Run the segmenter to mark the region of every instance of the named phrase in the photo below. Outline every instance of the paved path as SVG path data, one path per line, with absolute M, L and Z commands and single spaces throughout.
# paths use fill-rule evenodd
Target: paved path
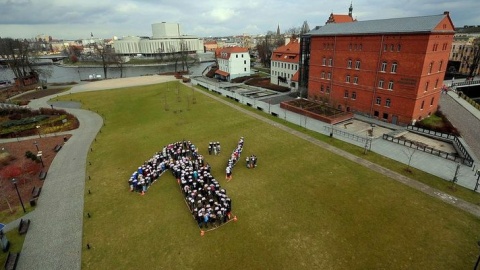
M 458 129 L 460 133 L 463 138 L 467 143 L 472 150 L 476 157 L 480 157 L 480 143 L 479 139 L 480 135 L 480 112 L 463 99 L 458 97 L 459 96 L 451 91 L 446 95 L 442 95 L 440 101 L 440 109 L 454 125 Z M 465 108 L 470 105 L 472 108 L 470 111 Z
M 31 224 L 27 233 L 18 263 L 17 269 L 81 269 L 82 235 L 83 221 L 84 191 L 86 175 L 86 163 L 88 151 L 93 140 L 103 124 L 102 117 L 90 111 L 73 108 L 67 103 L 55 103 L 55 107 L 65 105 L 68 112 L 73 114 L 79 119 L 80 127 L 76 130 L 71 131 L 72 136 L 57 155 L 51 165 L 35 210 L 27 215 L 31 220 Z M 139 85 L 154 84 L 172 80 L 174 76 L 145 76 L 145 77 L 108 80 L 74 86 L 70 91 L 57 95 L 63 95 L 71 93 L 109 89 Z M 28 105 L 33 108 L 49 107 L 48 101 L 52 96 L 34 100 Z M 8 224 L 8 230 L 17 226 L 18 220 Z

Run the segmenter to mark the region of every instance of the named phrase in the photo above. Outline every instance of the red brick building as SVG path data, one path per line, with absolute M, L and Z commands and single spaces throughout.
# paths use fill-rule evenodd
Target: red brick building
M 353 23 L 331 23 L 310 32 L 302 37 L 300 77 L 301 86 L 306 87 L 309 99 L 322 99 L 343 110 L 357 112 L 398 124 L 407 124 L 427 117 L 437 110 L 445 73 L 454 33 L 454 27 L 448 12 L 440 15 L 352 22 Z

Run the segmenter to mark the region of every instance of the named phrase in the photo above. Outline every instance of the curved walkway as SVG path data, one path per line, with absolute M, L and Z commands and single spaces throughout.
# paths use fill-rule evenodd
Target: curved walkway
M 35 210 L 27 215 L 32 222 L 27 233 L 18 263 L 17 269 L 81 269 L 82 235 L 83 221 L 84 191 L 86 175 L 86 163 L 89 147 L 103 124 L 103 119 L 97 114 L 86 110 L 70 108 L 64 109 L 79 118 L 80 126 L 77 130 L 69 132 L 73 135 L 54 159 L 51 165 Z M 79 92 L 118 88 L 139 85 L 155 84 L 173 80 L 173 76 L 144 76 L 146 77 L 108 80 L 79 85 L 74 87 L 69 91 L 57 95 L 62 95 Z M 49 107 L 48 100 L 56 95 L 34 100 L 28 105 L 33 108 Z M 55 103 L 55 106 L 59 106 L 63 103 Z

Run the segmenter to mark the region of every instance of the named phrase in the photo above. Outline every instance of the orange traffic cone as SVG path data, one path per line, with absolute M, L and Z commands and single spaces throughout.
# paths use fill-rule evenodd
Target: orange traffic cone
M 201 230 L 201 236 L 204 236 L 205 232 L 204 230 Z

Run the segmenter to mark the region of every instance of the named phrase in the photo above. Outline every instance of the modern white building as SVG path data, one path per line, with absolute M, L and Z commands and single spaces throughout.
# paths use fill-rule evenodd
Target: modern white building
M 250 57 L 248 49 L 239 47 L 227 47 L 217 50 L 217 60 L 219 68 L 216 72 L 216 77 L 225 80 L 229 81 L 237 77 L 250 76 Z
M 271 83 L 282 86 L 288 87 L 294 90 L 298 90 L 298 83 L 299 75 L 298 75 L 300 55 L 300 43 L 297 38 L 291 41 L 286 45 L 282 46 L 273 51 L 271 58 Z
M 127 56 L 133 56 L 140 55 L 150 57 L 157 55 L 181 52 L 187 52 L 192 53 L 203 52 L 203 41 L 197 37 L 193 36 L 181 35 L 180 25 L 176 23 L 167 23 L 164 22 L 152 24 L 152 37 L 146 37 L 130 36 L 114 41 L 113 46 L 115 52 Z

